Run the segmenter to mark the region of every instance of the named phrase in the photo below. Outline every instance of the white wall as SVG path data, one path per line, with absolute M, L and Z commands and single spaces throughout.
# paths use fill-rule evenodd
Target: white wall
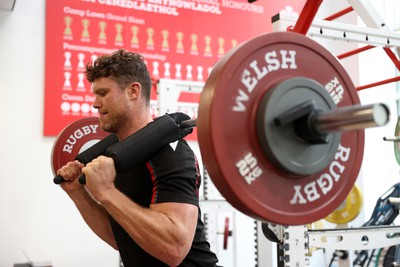
M 44 138 L 42 132 L 43 127 L 45 35 L 45 0 L 17 0 L 14 11 L 0 14 L 0 144 L 0 267 L 11 267 L 14 263 L 27 262 L 24 253 L 34 262 L 51 261 L 54 266 L 61 267 L 102 266 L 106 267 L 118 266 L 118 253 L 95 236 L 85 225 L 65 193 L 52 182 L 53 176 L 50 163 L 50 157 L 54 138 Z

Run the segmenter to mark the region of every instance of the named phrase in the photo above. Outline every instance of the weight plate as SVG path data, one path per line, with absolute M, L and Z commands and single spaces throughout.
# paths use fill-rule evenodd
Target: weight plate
M 63 166 L 67 163 L 74 160 L 77 155 L 90 147 L 110 134 L 102 130 L 99 123 L 99 119 L 96 117 L 87 117 L 73 122 L 64 128 L 57 137 L 53 145 L 51 156 L 52 168 L 53 174 L 56 175 L 57 170 Z
M 360 212 L 362 207 L 362 195 L 360 190 L 355 184 L 346 199 L 342 203 L 339 207 L 326 217 L 324 219 L 329 222 L 336 224 L 345 224 L 350 222 L 356 218 Z
M 299 225 L 311 223 L 325 217 L 341 204 L 352 188 L 358 175 L 362 160 L 364 145 L 364 130 L 342 133 L 339 147 L 333 161 L 321 171 L 308 175 L 295 175 L 284 172 L 269 160 L 261 148 L 257 135 L 257 115 L 262 99 L 267 92 L 286 80 L 299 77 L 313 80 L 322 85 L 327 90 L 337 107 L 351 106 L 360 103 L 357 92 L 349 76 L 336 57 L 316 42 L 300 34 L 284 32 L 276 32 L 262 35 L 243 43 L 230 51 L 215 65 L 206 83 L 200 98 L 199 113 L 197 122 L 199 145 L 205 166 L 218 190 L 235 208 L 256 219 L 286 225 Z
M 399 165 L 400 165 L 400 142 L 394 142 L 394 151 L 396 160 Z M 400 136 L 400 116 L 399 116 L 396 124 L 395 131 L 395 137 L 396 137 Z

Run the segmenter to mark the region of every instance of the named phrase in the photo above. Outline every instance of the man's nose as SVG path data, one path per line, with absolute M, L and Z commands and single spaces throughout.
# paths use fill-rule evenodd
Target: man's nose
M 98 109 L 99 109 L 101 105 L 100 104 L 100 100 L 99 102 L 98 97 L 95 97 L 93 104 L 92 103 L 93 108 Z

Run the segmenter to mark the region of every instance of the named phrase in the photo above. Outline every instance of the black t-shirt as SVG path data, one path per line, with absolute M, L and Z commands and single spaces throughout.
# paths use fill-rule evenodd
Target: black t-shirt
M 175 149 L 170 145 L 165 146 L 147 161 L 136 165 L 130 171 L 117 175 L 115 182 L 117 188 L 138 204 L 148 208 L 153 203 L 174 202 L 187 203 L 195 205 L 199 207 L 198 192 L 200 186 L 201 178 L 196 158 L 192 150 L 184 140 L 179 140 L 176 145 Z M 139 266 L 146 267 L 168 266 L 150 255 L 138 246 L 135 242 L 117 222 L 110 216 L 112 228 L 124 266 L 129 267 Z M 209 243 L 205 240 L 204 226 L 201 220 L 200 207 L 199 209 L 197 225 L 194 239 L 190 250 L 184 261 L 178 266 L 198 266 L 207 267 L 216 266 L 217 258 L 215 254 L 211 252 Z

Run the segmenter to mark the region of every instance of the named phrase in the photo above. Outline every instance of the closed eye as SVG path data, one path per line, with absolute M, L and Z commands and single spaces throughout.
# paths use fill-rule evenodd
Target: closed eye
M 102 89 L 98 89 L 93 92 L 94 94 L 100 97 L 103 97 L 107 95 L 109 91 L 109 89 L 101 88 Z

